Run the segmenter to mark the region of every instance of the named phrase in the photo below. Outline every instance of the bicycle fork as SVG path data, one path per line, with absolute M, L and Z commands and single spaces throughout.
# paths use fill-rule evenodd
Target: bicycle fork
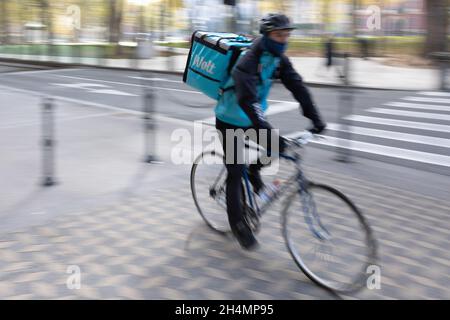
M 301 172 L 299 172 L 297 180 L 299 187 L 298 191 L 302 205 L 304 216 L 305 221 L 308 226 L 309 230 L 313 233 L 314 236 L 320 240 L 331 240 L 331 234 L 323 224 L 317 211 L 316 205 L 312 193 L 308 192 L 308 188 L 311 182 L 307 181 Z

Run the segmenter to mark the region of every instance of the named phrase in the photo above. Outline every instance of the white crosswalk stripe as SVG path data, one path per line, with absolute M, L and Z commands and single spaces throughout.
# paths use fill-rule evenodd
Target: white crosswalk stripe
M 390 157 L 409 160 L 432 164 L 441 165 L 450 168 L 450 156 L 446 156 L 418 151 L 387 146 L 357 141 L 353 141 L 349 144 L 343 139 L 332 137 L 328 137 L 325 139 L 314 140 L 313 143 L 334 146 L 347 146 L 348 149 L 366 152 L 375 154 L 384 155 Z
M 450 106 L 446 106 L 429 104 L 422 104 L 403 102 L 391 102 L 383 104 L 385 106 L 389 106 L 402 108 L 417 109 L 422 109 L 436 111 L 446 111 L 450 112 Z
M 420 95 L 435 96 L 437 96 L 450 97 L 450 93 L 446 92 L 438 92 L 422 91 L 424 92 L 419 92 Z
M 338 124 L 334 123 L 327 123 L 327 129 L 336 131 L 347 132 L 355 134 L 394 140 L 423 144 L 441 147 L 450 146 L 450 139 L 411 134 L 394 131 L 381 130 L 369 128 L 354 126 L 342 126 Z
M 410 117 L 428 119 L 441 120 L 445 120 L 450 121 L 450 115 L 444 114 L 440 114 L 424 112 L 408 111 L 391 109 L 381 108 L 372 108 L 367 110 L 370 112 L 386 114 L 395 115 Z
M 344 117 L 345 124 L 329 123 L 324 138 L 311 141 L 314 145 L 326 147 L 333 147 L 350 150 L 355 154 L 379 160 L 417 166 L 433 171 L 450 175 L 450 93 L 442 92 L 423 91 L 413 95 L 403 97 L 397 100 L 384 103 L 380 106 L 369 108 L 360 113 Z
M 450 99 L 438 98 L 433 98 L 415 97 L 404 97 L 403 100 L 414 101 L 426 102 L 439 103 L 450 103 Z
M 414 95 L 403 97 L 399 99 L 368 108 L 357 114 L 353 114 L 343 118 L 343 124 L 337 123 L 328 123 L 327 130 L 323 139 L 316 139 L 310 142 L 314 145 L 326 148 L 337 148 L 341 150 L 351 150 L 353 154 L 361 156 L 408 166 L 419 167 L 423 169 L 450 175 L 450 93 L 426 91 L 422 91 Z M 286 101 L 270 100 L 271 104 L 266 115 L 281 113 L 298 109 L 298 104 Z M 204 123 L 214 124 L 215 117 L 200 120 Z M 295 137 L 300 132 L 293 132 L 286 136 Z
M 450 133 L 450 125 L 443 125 L 418 122 L 391 119 L 366 116 L 356 115 L 346 116 L 345 119 L 352 121 L 362 122 L 392 126 L 424 130 L 442 132 Z

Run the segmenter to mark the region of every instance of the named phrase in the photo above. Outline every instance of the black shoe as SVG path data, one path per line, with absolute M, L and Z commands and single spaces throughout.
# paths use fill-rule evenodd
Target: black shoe
M 246 249 L 247 250 L 254 250 L 258 247 L 258 243 L 252 232 L 250 228 L 245 222 L 241 221 L 231 227 L 233 233 L 235 237 L 238 241 L 242 248 Z
M 248 176 L 249 178 L 250 183 L 252 184 L 253 190 L 257 195 L 261 189 L 262 190 L 265 187 L 264 183 L 261 178 L 259 170 L 250 171 Z
M 309 129 L 307 130 L 314 134 L 319 134 L 323 132 L 326 128 L 326 125 L 324 124 L 317 124 L 315 125 Z

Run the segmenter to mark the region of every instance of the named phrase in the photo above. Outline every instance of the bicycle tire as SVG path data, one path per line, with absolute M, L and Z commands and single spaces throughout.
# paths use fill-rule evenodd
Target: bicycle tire
M 288 196 L 282 211 L 282 233 L 288 250 L 291 256 L 297 265 L 310 280 L 321 287 L 336 293 L 353 293 L 362 289 L 366 282 L 364 281 L 366 277 L 363 275 L 359 277 L 353 282 L 346 285 L 337 286 L 333 285 L 329 280 L 321 278 L 306 265 L 301 256 L 294 247 L 288 231 L 289 216 L 290 212 L 289 209 L 295 196 L 299 196 L 299 189 L 295 188 Z M 368 251 L 367 260 L 361 269 L 367 270 L 367 267 L 376 263 L 377 257 L 377 245 L 371 228 L 363 214 L 357 207 L 348 197 L 338 190 L 332 187 L 322 184 L 317 184 L 309 182 L 306 190 L 311 193 L 311 189 L 322 189 L 327 191 L 341 199 L 347 205 L 355 215 L 364 230 L 365 236 L 365 240 Z
M 200 204 L 198 199 L 197 194 L 195 179 L 198 166 L 201 161 L 206 155 L 210 155 L 219 157 L 223 159 L 223 155 L 221 153 L 214 151 L 204 151 L 195 159 L 191 169 L 190 178 L 190 183 L 191 191 L 195 205 L 197 210 L 208 227 L 214 231 L 220 234 L 224 235 L 232 231 L 230 229 L 226 230 L 219 229 L 207 216 L 205 212 L 202 208 Z M 226 216 L 226 211 L 224 213 Z
M 223 235 L 232 232 L 228 224 L 227 230 L 222 230 L 216 227 L 214 223 L 207 216 L 205 212 L 202 208 L 198 200 L 196 187 L 195 186 L 195 175 L 200 161 L 204 156 L 209 154 L 215 156 L 221 157 L 223 160 L 223 155 L 215 151 L 206 151 L 199 155 L 194 161 L 193 165 L 191 169 L 190 177 L 190 181 L 191 191 L 195 205 L 199 213 L 209 228 Z M 244 214 L 244 218 L 246 222 L 252 229 L 255 233 L 259 232 L 259 226 L 252 227 L 254 225 L 248 219 L 252 218 L 251 213 L 247 213 L 247 210 L 252 210 L 247 203 L 246 189 L 243 182 L 242 184 L 242 203 Z M 227 213 L 224 209 L 224 216 L 227 217 Z

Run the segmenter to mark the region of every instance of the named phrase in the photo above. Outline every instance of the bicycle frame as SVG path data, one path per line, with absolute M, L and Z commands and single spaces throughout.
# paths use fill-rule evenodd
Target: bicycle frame
M 296 168 L 296 173 L 290 177 L 274 195 L 271 200 L 266 203 L 260 209 L 257 205 L 255 195 L 250 186 L 248 174 L 248 167 L 247 165 L 243 175 L 246 194 L 248 195 L 250 208 L 256 212 L 258 218 L 262 216 L 279 196 L 284 193 L 287 189 L 295 181 L 298 185 L 298 193 L 302 200 L 305 221 L 307 224 L 310 230 L 318 239 L 323 240 L 329 239 L 331 235 L 322 223 L 316 209 L 316 206 L 311 194 L 307 190 L 308 186 L 311 182 L 304 176 L 301 166 L 301 155 L 295 151 L 294 156 L 290 156 L 284 153 L 280 153 L 279 157 L 290 161 L 294 163 Z M 246 144 L 245 148 L 252 148 L 250 145 Z M 323 232 L 323 233 L 317 228 L 314 221 Z
M 291 156 L 281 153 L 280 152 L 279 157 L 296 163 L 297 173 L 290 177 L 274 195 L 272 199 L 266 203 L 260 208 L 257 206 L 255 194 L 251 189 L 248 174 L 248 166 L 246 166 L 246 170 L 244 170 L 243 176 L 244 180 L 244 184 L 249 200 L 250 207 L 256 212 L 259 217 L 263 215 L 271 205 L 275 199 L 285 192 L 285 191 L 291 184 L 293 182 L 297 180 L 303 191 L 306 186 L 307 182 L 305 178 L 301 169 L 301 159 L 299 154 L 296 154 L 296 156 Z M 254 148 L 246 144 L 245 147 Z
M 304 175 L 301 166 L 301 155 L 298 151 L 294 150 L 292 156 L 285 153 L 287 152 L 278 154 L 279 157 L 295 163 L 296 173 L 291 176 L 287 181 L 283 183 L 281 187 L 273 196 L 273 197 L 260 208 L 258 207 L 255 195 L 250 185 L 248 174 L 248 165 L 246 165 L 243 173 L 244 185 L 244 190 L 247 196 L 250 209 L 256 214 L 257 220 L 264 214 L 276 199 L 288 189 L 295 182 L 298 186 L 298 191 L 303 206 L 304 218 L 310 230 L 318 239 L 323 240 L 330 238 L 330 234 L 323 224 L 317 212 L 315 203 L 312 194 L 308 190 L 308 186 L 312 184 Z M 215 195 L 211 194 L 215 189 L 226 169 L 224 166 L 210 188 L 210 195 L 214 197 Z M 292 144 L 297 147 L 302 148 L 308 141 L 300 142 L 291 139 Z M 258 151 L 257 147 L 250 146 L 246 140 L 244 147 Z

